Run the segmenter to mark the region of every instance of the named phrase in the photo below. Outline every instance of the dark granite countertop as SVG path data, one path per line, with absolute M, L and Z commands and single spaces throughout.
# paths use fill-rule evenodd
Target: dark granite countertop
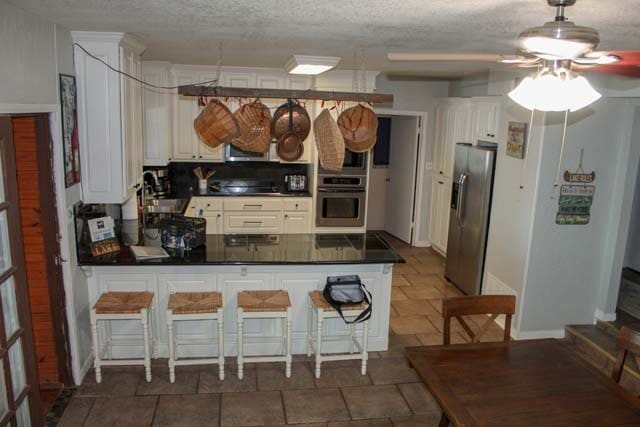
M 371 232 L 360 234 L 294 234 L 272 235 L 206 235 L 206 245 L 187 252 L 181 251 L 170 252 L 171 258 L 151 260 L 137 260 L 127 245 L 140 244 L 151 246 L 161 246 L 158 230 L 152 229 L 138 235 L 135 224 L 123 224 L 123 230 L 132 230 L 128 235 L 123 231 L 120 251 L 112 254 L 95 257 L 90 254 L 88 247 L 82 244 L 78 246 L 78 264 L 85 266 L 150 266 L 169 265 L 175 266 L 192 265 L 298 265 L 341 264 L 385 264 L 406 262 L 378 233 Z

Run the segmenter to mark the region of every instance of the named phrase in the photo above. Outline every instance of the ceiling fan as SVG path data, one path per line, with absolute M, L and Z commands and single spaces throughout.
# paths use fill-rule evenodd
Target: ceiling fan
M 517 43 L 519 50 L 517 54 L 510 55 L 483 53 L 388 53 L 387 57 L 391 61 L 426 62 L 452 62 L 456 61 L 471 62 L 497 62 L 522 67 L 550 66 L 555 63 L 567 68 L 582 69 L 588 69 L 609 74 L 631 77 L 640 77 L 640 51 L 596 51 L 600 39 L 598 31 L 594 28 L 576 25 L 564 16 L 565 8 L 575 4 L 577 0 L 546 0 L 549 5 L 556 8 L 556 15 L 554 20 L 543 25 L 527 29 L 518 36 Z

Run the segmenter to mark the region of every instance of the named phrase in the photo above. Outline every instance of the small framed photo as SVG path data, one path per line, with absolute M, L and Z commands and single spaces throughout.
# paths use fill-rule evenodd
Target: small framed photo
M 77 101 L 75 77 L 71 75 L 60 74 L 60 96 L 61 108 L 62 128 L 65 174 L 65 185 L 68 187 L 80 182 L 80 164 L 77 111 Z
M 527 124 L 522 122 L 510 122 L 508 124 L 506 154 L 512 157 L 522 159 L 525 157 Z

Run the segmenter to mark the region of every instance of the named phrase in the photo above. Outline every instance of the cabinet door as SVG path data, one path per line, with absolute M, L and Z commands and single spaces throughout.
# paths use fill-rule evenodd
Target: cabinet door
M 284 89 L 284 75 L 273 73 L 259 73 L 256 77 L 256 87 L 266 89 Z
M 429 239 L 433 245 L 439 247 L 441 238 L 440 235 L 440 219 L 439 217 L 441 212 L 440 205 L 440 190 L 442 179 L 435 174 L 432 176 L 431 195 L 430 217 L 429 228 Z
M 206 220 L 206 234 L 223 234 L 223 214 L 221 210 L 217 212 L 206 212 L 204 216 Z
M 499 101 L 478 101 L 474 103 L 474 131 L 476 140 L 482 140 L 486 141 L 497 142 L 498 126 L 500 107 Z
M 130 190 L 134 189 L 137 183 L 135 174 L 136 168 L 136 153 L 135 140 L 136 128 L 135 117 L 135 107 L 134 80 L 122 77 L 121 82 L 121 110 L 124 160 L 125 170 L 125 186 L 126 190 Z M 122 71 L 128 74 L 135 75 L 135 67 L 134 63 L 133 52 L 126 48 L 121 46 L 120 51 L 121 56 L 120 60 Z
M 143 87 L 143 116 L 144 120 L 143 145 L 143 165 L 150 166 L 165 166 L 171 161 L 172 153 L 172 123 L 171 108 L 172 96 L 169 91 L 150 87 Z M 143 80 L 158 86 L 169 86 L 169 80 L 168 69 L 163 65 L 143 63 Z
M 176 160 L 195 160 L 197 157 L 197 151 L 198 137 L 193 127 L 193 122 L 197 114 L 197 101 L 194 97 L 190 97 L 179 95 L 174 96 L 174 127 L 173 150 L 173 158 Z M 195 74 L 188 72 L 179 72 L 174 75 L 174 85 L 186 85 L 195 83 Z
M 309 213 L 297 212 L 284 212 L 283 229 L 283 233 L 288 234 L 293 234 L 310 233 L 310 221 L 311 217 Z
M 440 200 L 439 207 L 440 211 L 439 216 L 439 229 L 441 233 L 439 240 L 440 249 L 446 254 L 448 237 L 450 214 L 450 206 L 452 191 L 452 179 L 442 179 L 443 184 L 440 185 Z
M 441 174 L 447 177 L 451 177 L 453 173 L 453 168 L 455 152 L 455 144 L 462 141 L 456 141 L 459 134 L 457 131 L 457 126 L 459 126 L 459 116 L 457 108 L 454 106 L 447 108 L 447 112 L 444 118 L 445 121 L 444 142 L 442 149 L 441 166 Z
M 436 131 L 434 153 L 434 171 L 440 175 L 444 174 L 444 155 L 446 140 L 448 110 L 446 106 L 441 106 L 437 108 L 436 115 Z
M 131 172 L 134 186 L 142 182 L 143 162 L 144 151 L 143 142 L 143 122 L 142 99 L 142 85 L 138 82 L 132 81 L 132 98 L 131 103 L 132 109 L 131 118 L 133 122 L 133 133 L 131 143 L 133 146 L 131 150 L 134 154 L 133 170 Z M 142 77 L 142 69 L 140 57 L 136 54 L 132 52 L 132 74 L 140 80 Z
M 198 159 L 214 162 L 223 162 L 224 160 L 225 143 L 217 147 L 213 148 L 204 143 L 196 134 L 196 139 L 195 143 L 197 147 L 197 153 L 195 153 Z M 217 72 L 209 72 L 205 73 L 199 73 L 197 78 L 198 82 L 203 82 L 213 80 L 219 77 L 219 85 L 223 85 L 224 76 L 218 76 Z M 196 112 L 192 120 L 194 120 L 204 107 L 197 106 L 197 100 L 195 104 Z

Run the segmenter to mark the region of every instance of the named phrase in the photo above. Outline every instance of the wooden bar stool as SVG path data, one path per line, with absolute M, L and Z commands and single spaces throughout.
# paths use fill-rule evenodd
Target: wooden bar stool
M 361 374 L 366 375 L 367 371 L 368 349 L 368 340 L 369 320 L 363 321 L 362 336 L 361 341 L 358 341 L 355 332 L 356 331 L 355 324 L 350 324 L 349 349 L 349 354 L 322 354 L 322 343 L 329 340 L 323 337 L 323 324 L 325 319 L 336 318 L 341 317 L 337 310 L 328 303 L 324 297 L 321 291 L 316 290 L 309 293 L 309 303 L 307 333 L 307 356 L 315 355 L 315 374 L 316 378 L 320 378 L 321 372 L 321 362 L 326 361 L 351 360 L 361 359 Z M 357 318 L 367 307 L 366 303 L 362 303 L 354 305 L 342 307 L 342 311 L 345 318 Z M 313 317 L 315 313 L 316 319 L 316 334 L 314 339 L 313 332 Z M 355 348 L 358 348 L 358 353 L 354 353 Z M 338 339 L 333 338 L 334 341 Z
M 175 366 L 202 364 L 218 364 L 220 381 L 224 379 L 224 335 L 223 312 L 223 300 L 221 292 L 179 292 L 170 294 L 167 311 L 167 317 L 169 352 L 169 361 L 170 383 L 175 382 Z M 218 356 L 210 358 L 192 358 L 179 360 L 176 355 L 177 344 L 187 344 L 187 341 L 178 342 L 174 328 L 174 322 L 181 321 L 192 321 L 194 320 L 212 320 L 217 322 L 218 348 Z
M 288 292 L 281 290 L 277 291 L 242 291 L 238 293 L 237 303 L 238 339 L 238 378 L 243 379 L 243 365 L 245 361 L 250 362 L 277 362 L 284 361 L 286 365 L 286 369 L 285 374 L 288 379 L 291 375 L 291 365 L 292 361 L 291 348 L 292 342 L 291 338 L 292 332 L 292 313 L 290 300 Z M 283 337 L 282 337 L 284 348 L 283 355 L 269 356 L 258 356 L 244 357 L 243 352 L 244 336 L 244 319 L 282 319 L 283 327 Z
M 155 336 L 152 304 L 154 296 L 152 292 L 142 291 L 144 292 L 106 292 L 101 295 L 90 312 L 90 320 L 91 324 L 95 374 L 97 383 L 101 383 L 102 379 L 101 366 L 141 365 L 145 367 L 146 382 L 151 382 L 151 357 L 155 357 Z M 112 348 L 114 341 L 110 329 L 111 320 L 139 320 L 142 325 L 143 333 L 144 359 L 112 359 Z M 98 331 L 98 321 L 105 321 L 105 329 L 106 335 L 102 349 Z M 107 357 L 105 361 L 105 352 Z

